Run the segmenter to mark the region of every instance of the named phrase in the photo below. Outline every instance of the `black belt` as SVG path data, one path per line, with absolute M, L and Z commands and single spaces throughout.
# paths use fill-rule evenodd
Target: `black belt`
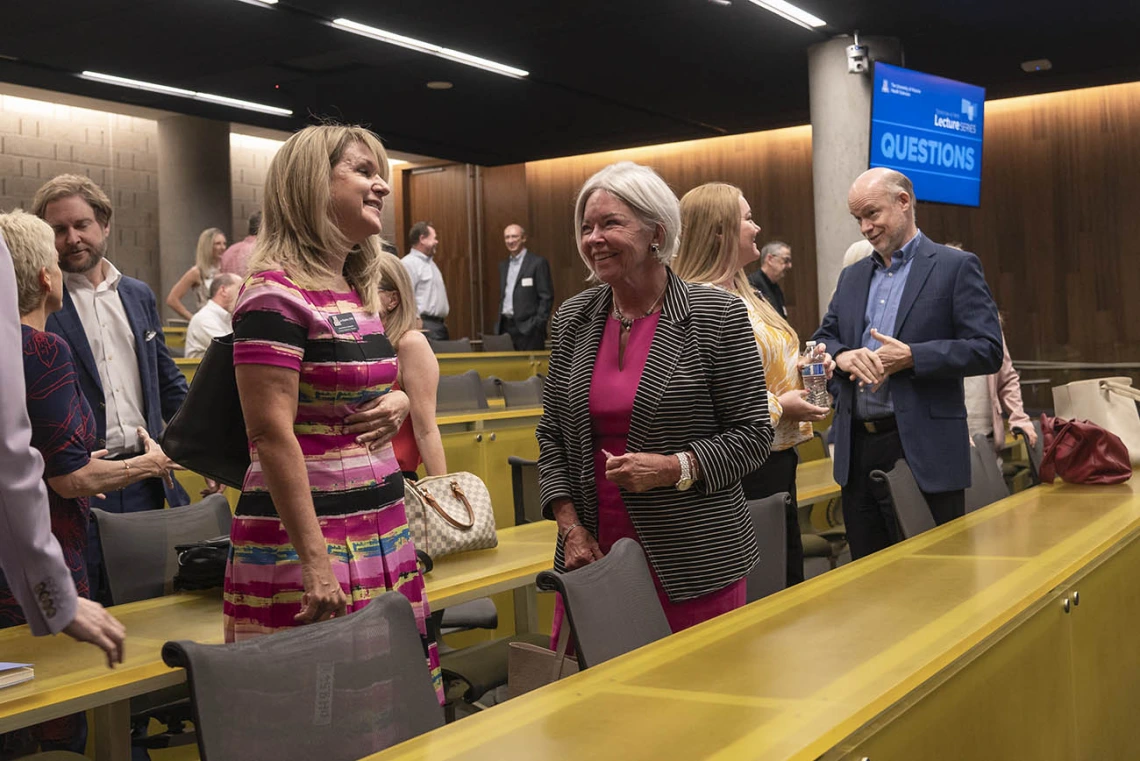
M 428 320 L 436 322 L 445 322 L 446 318 L 428 314 L 422 312 L 420 316 L 422 320 Z
M 898 426 L 897 420 L 895 416 L 890 416 L 869 420 L 855 420 L 856 425 L 861 426 L 867 433 L 878 434 L 892 432 L 897 430 Z

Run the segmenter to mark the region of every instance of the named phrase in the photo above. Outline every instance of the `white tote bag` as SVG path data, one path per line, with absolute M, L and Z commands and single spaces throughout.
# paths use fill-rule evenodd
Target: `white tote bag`
M 1070 419 L 1087 420 L 1117 435 L 1128 448 L 1131 462 L 1135 466 L 1140 465 L 1140 415 L 1135 402 L 1140 401 L 1140 391 L 1131 387 L 1131 377 L 1111 377 L 1073 382 L 1052 388 L 1056 417 Z

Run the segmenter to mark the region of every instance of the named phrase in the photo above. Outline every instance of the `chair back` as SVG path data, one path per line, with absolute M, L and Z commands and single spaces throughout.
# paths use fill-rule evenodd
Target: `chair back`
M 429 344 L 435 354 L 465 353 L 469 353 L 473 351 L 469 338 L 462 338 L 454 340 L 439 340 L 429 339 Z
M 544 384 L 544 377 L 536 375 L 524 381 L 501 381 L 502 394 L 506 408 L 519 407 L 537 407 L 542 405 L 542 395 Z
M 484 352 L 506 352 L 515 351 L 512 338 L 509 334 L 484 334 L 482 337 L 482 348 Z
M 540 495 L 537 461 L 525 459 L 513 455 L 508 457 L 508 464 L 511 466 L 515 522 L 515 526 L 543 520 L 542 509 Z
M 458 412 L 485 409 L 489 407 L 483 388 L 482 381 L 477 371 L 473 370 L 457 375 L 441 375 L 438 383 L 436 413 L 449 412 Z
M 965 512 L 969 513 L 1009 496 L 1009 492 L 998 464 L 991 440 L 979 433 L 973 437 L 974 446 L 971 447 L 971 486 L 965 490 Z
M 121 514 L 111 513 L 95 508 L 91 510 L 98 525 L 103 561 L 113 602 L 117 605 L 162 596 L 171 592 L 171 583 L 178 570 L 178 558 L 174 546 L 229 535 L 232 516 L 226 497 L 215 493 L 196 503 L 182 507 Z
M 398 592 L 388 592 L 372 600 L 366 607 L 350 615 L 225 645 L 204 645 L 186 641 L 166 642 L 161 653 L 168 666 L 187 669 L 201 761 L 262 758 L 283 759 L 314 756 L 324 761 L 347 761 L 367 756 L 444 724 L 410 602 Z
M 502 398 L 502 381 L 496 376 L 488 376 L 481 379 L 485 396 L 488 400 L 496 398 Z
M 791 497 L 786 491 L 762 499 L 750 500 L 747 503 L 760 552 L 760 558 L 746 578 L 746 600 L 752 602 L 784 589 L 787 581 L 787 541 L 786 514 L 791 502 Z
M 872 470 L 869 477 L 887 491 L 893 504 L 899 530 L 903 538 L 910 538 L 931 529 L 935 528 L 936 524 L 928 504 L 905 460 L 900 459 L 892 470 L 886 473 L 880 470 Z
M 540 589 L 559 592 L 574 636 L 580 667 L 584 668 L 596 665 L 668 636 L 671 630 L 658 597 L 643 550 L 634 540 L 624 538 L 618 540 L 604 558 L 578 569 L 564 573 L 545 571 L 537 575 L 536 582 Z
M 1039 468 L 1043 454 L 1043 438 L 1041 424 L 1039 418 L 1034 418 L 1031 422 L 1037 436 L 1037 443 L 1033 446 L 1029 445 L 1028 437 L 1018 428 L 1014 428 L 1014 436 L 1025 439 L 1025 445 L 1029 460 L 1031 474 L 1034 484 L 1040 484 Z

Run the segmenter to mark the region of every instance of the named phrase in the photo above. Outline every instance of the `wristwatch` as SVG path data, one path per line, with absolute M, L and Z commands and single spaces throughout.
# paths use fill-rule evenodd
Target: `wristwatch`
M 693 469 L 688 452 L 682 452 L 675 455 L 678 459 L 680 466 L 680 477 L 674 487 L 679 491 L 685 491 L 692 487 L 695 482 L 693 475 Z

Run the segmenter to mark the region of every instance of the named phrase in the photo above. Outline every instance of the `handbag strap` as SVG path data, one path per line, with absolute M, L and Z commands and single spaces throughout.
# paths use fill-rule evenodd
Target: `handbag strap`
M 1140 389 L 1136 389 L 1128 385 L 1122 384 L 1118 382 L 1109 380 L 1101 380 L 1099 384 L 1101 388 L 1129 398 L 1135 401 L 1140 401 Z
M 467 514 L 467 523 L 465 524 L 456 519 L 443 510 L 433 495 L 426 489 L 417 484 L 407 482 L 407 486 L 413 490 L 431 509 L 450 525 L 461 530 L 469 530 L 475 526 L 475 516 L 473 508 L 456 480 L 451 478 L 449 485 L 453 494 L 464 506 Z
M 551 682 L 558 681 L 563 675 L 563 671 L 567 657 L 567 651 L 569 642 L 570 628 L 568 618 L 564 616 L 556 647 L 554 662 L 551 675 Z

